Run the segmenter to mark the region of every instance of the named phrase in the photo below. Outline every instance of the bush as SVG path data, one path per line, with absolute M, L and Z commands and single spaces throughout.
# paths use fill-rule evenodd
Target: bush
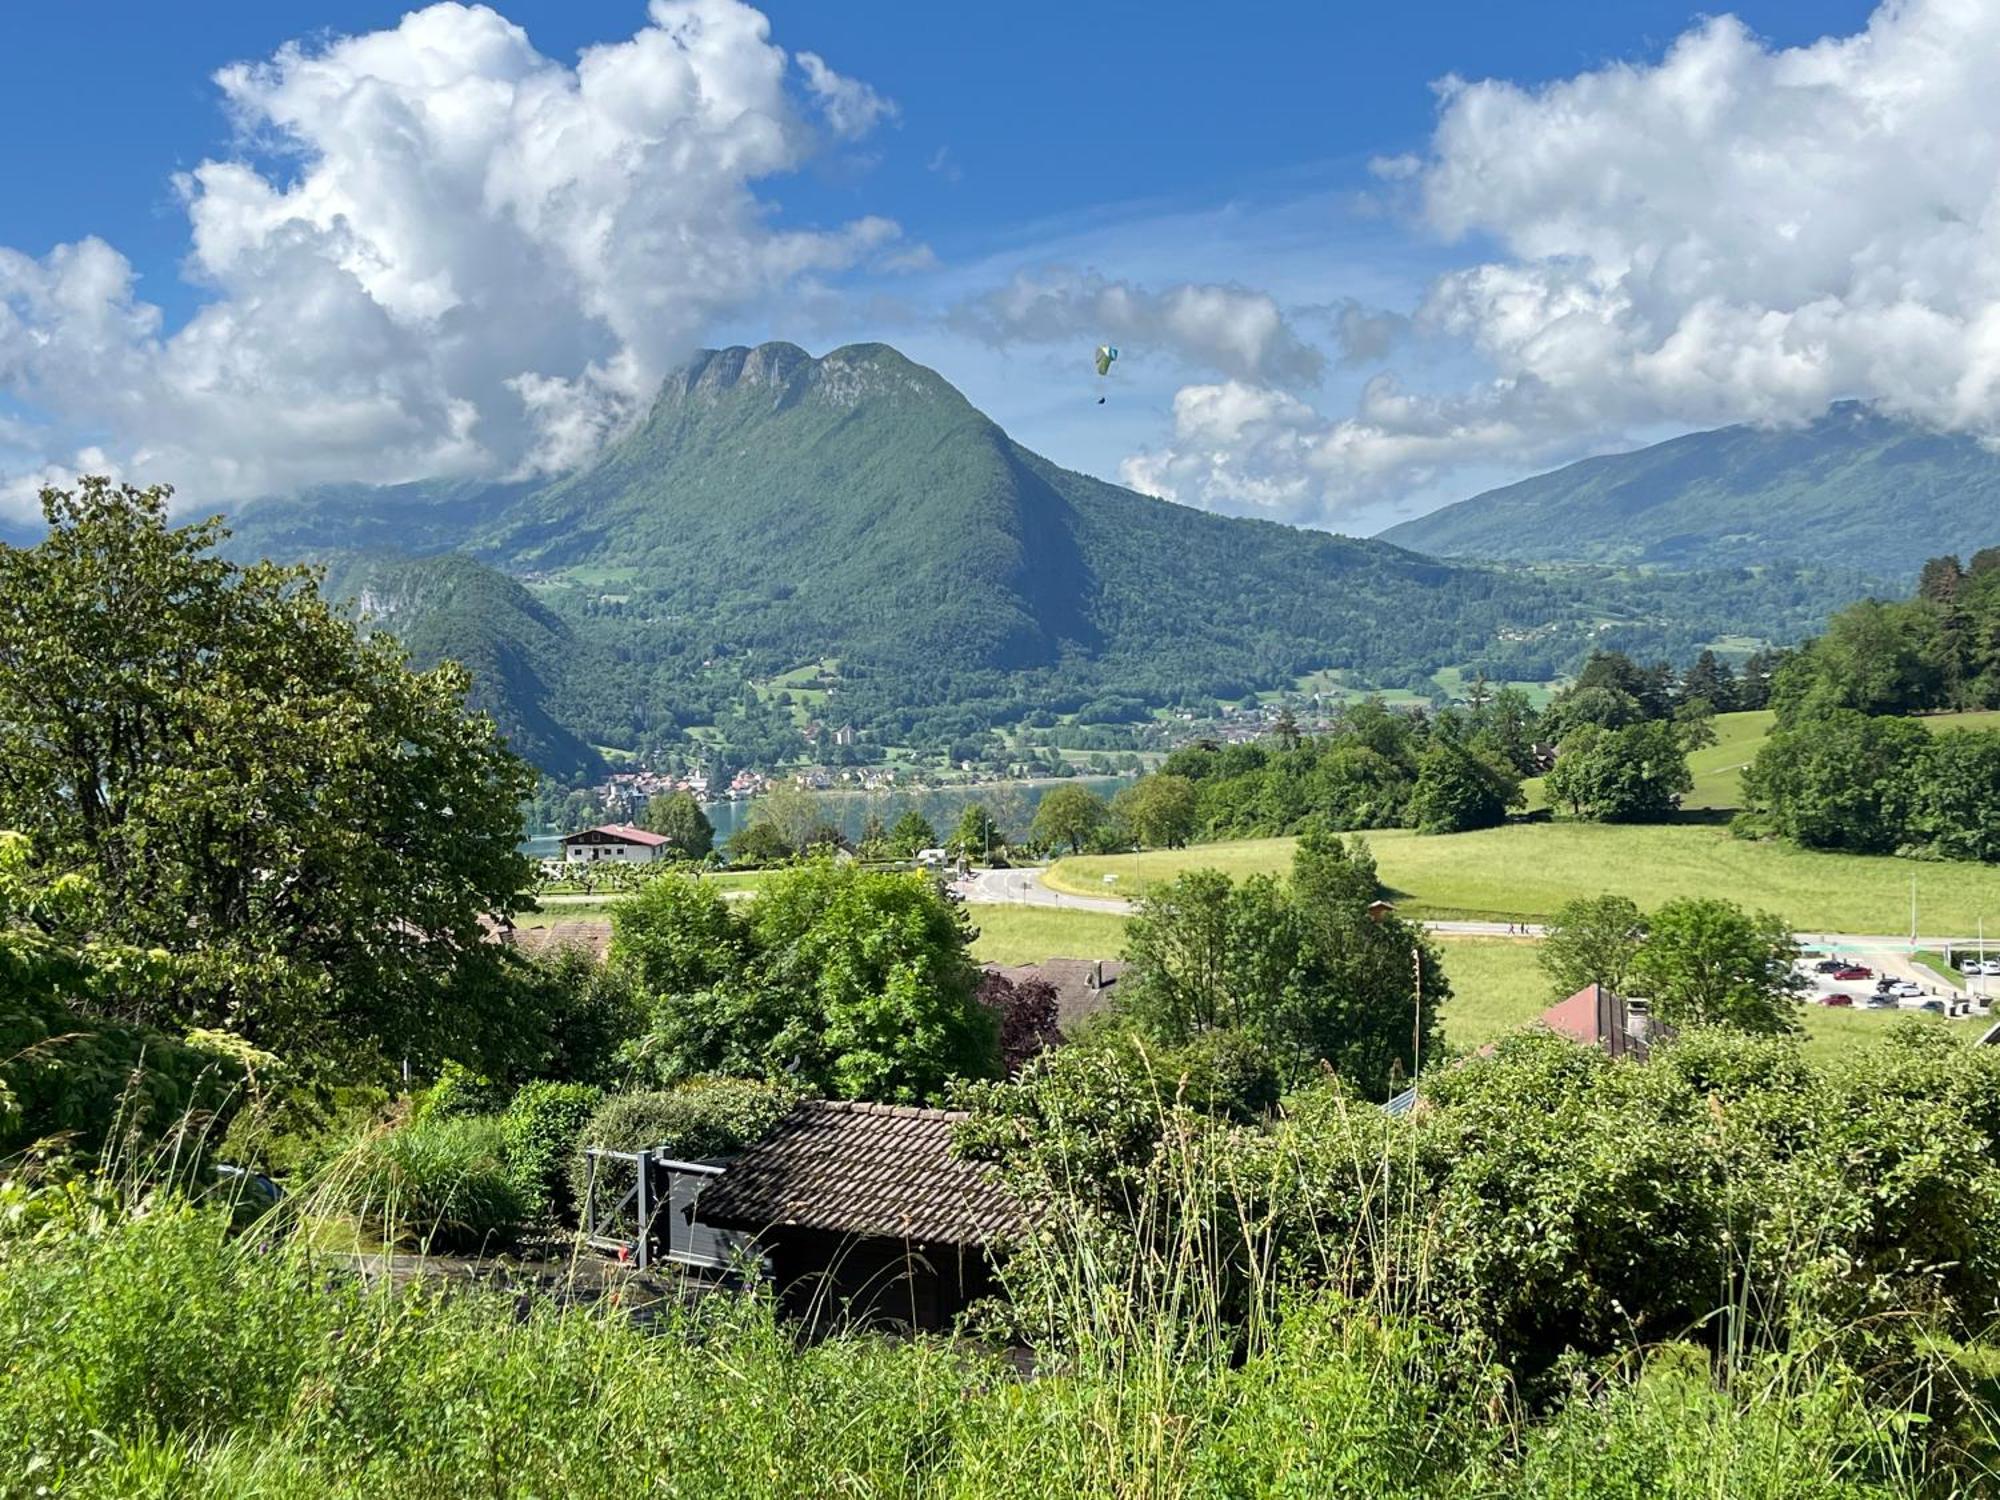
M 0 1001 L 0 1157 L 43 1141 L 59 1142 L 85 1157 L 143 1148 L 169 1132 L 182 1133 L 192 1124 L 203 1138 L 219 1138 L 242 1099 L 247 1074 L 239 1059 L 220 1049 L 200 1047 L 151 1028 L 80 1015 L 54 998 L 15 993 Z
M 539 1081 L 524 1085 L 501 1118 L 507 1167 L 519 1188 L 540 1212 L 565 1217 L 574 1205 L 569 1193 L 568 1166 L 580 1133 L 602 1101 L 602 1090 L 586 1084 Z
M 799 1096 L 785 1085 L 726 1078 L 694 1079 L 671 1090 L 622 1094 L 604 1100 L 575 1139 L 570 1165 L 571 1201 L 582 1204 L 589 1180 L 588 1148 L 634 1151 L 658 1149 L 677 1159 L 696 1160 L 726 1155 L 765 1135 L 792 1107 Z M 626 1181 L 625 1173 L 600 1173 L 601 1182 Z
M 428 1252 L 449 1251 L 480 1252 L 508 1242 L 533 1213 L 535 1205 L 508 1168 L 503 1120 L 495 1115 L 429 1117 L 369 1137 L 332 1174 L 334 1201 L 392 1242 L 411 1243 Z
M 439 1120 L 494 1113 L 505 1104 L 505 1090 L 489 1077 L 471 1070 L 455 1060 L 447 1059 L 431 1087 L 420 1095 L 416 1103 L 415 1118 L 420 1121 Z

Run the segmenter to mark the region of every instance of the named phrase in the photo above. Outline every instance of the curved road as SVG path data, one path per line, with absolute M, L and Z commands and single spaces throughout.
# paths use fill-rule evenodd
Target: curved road
M 969 903 L 1013 904 L 1129 915 L 1136 909 L 1133 900 L 1116 896 L 1088 897 L 1055 890 L 1044 883 L 1045 866 L 999 870 L 974 870 L 951 887 Z M 1793 935 L 1803 947 L 1848 950 L 1895 960 L 1891 966 L 1902 977 L 1913 977 L 1933 984 L 1937 976 L 1910 967 L 1906 960 L 1894 957 L 1910 950 L 1908 935 L 1800 932 Z M 1540 937 L 1546 933 L 1542 924 L 1468 920 L 1424 920 L 1419 924 L 1430 931 L 1453 936 Z M 1947 947 L 1972 948 L 1977 940 L 1970 937 L 1939 937 L 1920 937 L 1918 946 L 1935 951 Z M 1996 940 L 1995 952 L 2000 954 L 2000 940 Z

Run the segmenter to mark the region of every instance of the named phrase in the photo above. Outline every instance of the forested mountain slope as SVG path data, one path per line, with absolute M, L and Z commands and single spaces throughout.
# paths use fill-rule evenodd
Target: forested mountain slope
M 1902 579 L 1939 552 L 1973 552 L 2000 537 L 2000 455 L 1971 437 L 1931 433 L 1849 401 L 1802 428 L 1736 426 L 1687 435 L 1633 452 L 1595 457 L 1461 502 L 1388 529 L 1382 539 L 1440 556 L 1523 561 L 1573 560 L 1702 568 L 1733 567 L 1785 561 L 1854 567 L 1878 578 Z
M 1490 569 L 1444 563 L 1388 544 L 1203 513 L 1070 472 L 1021 447 L 942 378 L 881 344 L 847 346 L 816 359 L 792 344 L 704 352 L 667 381 L 645 419 L 586 468 L 543 485 L 424 484 L 383 491 L 339 488 L 249 506 L 236 519 L 238 553 L 337 560 L 359 549 L 459 555 L 450 574 L 406 573 L 395 624 L 415 642 L 463 641 L 503 720 L 531 734 L 547 766 L 580 764 L 560 738 L 648 751 L 682 738 L 690 726 L 725 726 L 729 741 L 771 754 L 793 726 L 750 686 L 813 662 L 838 661 L 836 714 L 882 744 L 941 744 L 1039 713 L 1214 700 L 1331 667 L 1383 686 L 1423 683 L 1443 665 L 1477 667 L 1496 677 L 1548 677 L 1592 644 L 1679 654 L 1712 634 L 1803 630 L 1828 607 L 1812 578 L 1738 573 L 1690 588 L 1609 573 Z M 473 588 L 476 566 L 496 580 Z

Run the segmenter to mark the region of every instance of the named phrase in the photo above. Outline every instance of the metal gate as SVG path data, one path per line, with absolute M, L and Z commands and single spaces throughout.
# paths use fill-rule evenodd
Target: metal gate
M 724 1173 L 723 1163 L 678 1161 L 660 1152 L 624 1152 L 590 1147 L 586 1153 L 589 1164 L 582 1216 L 588 1245 L 631 1259 L 642 1270 L 661 1260 L 698 1269 L 738 1272 L 757 1265 L 762 1258 L 753 1238 L 740 1232 L 717 1230 L 701 1223 L 696 1215 L 699 1195 L 708 1181 Z

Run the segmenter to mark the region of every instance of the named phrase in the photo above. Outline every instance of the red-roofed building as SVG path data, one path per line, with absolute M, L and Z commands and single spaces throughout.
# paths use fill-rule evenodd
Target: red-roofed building
M 1651 1024 L 1645 1001 L 1630 1001 L 1595 983 L 1542 1012 L 1541 1024 L 1580 1043 L 1602 1047 L 1613 1057 L 1629 1056 L 1642 1061 L 1647 1053 Z
M 630 825 L 614 824 L 599 826 L 566 836 L 561 840 L 566 861 L 590 861 L 613 859 L 631 862 L 647 862 L 667 857 L 672 849 L 667 838 Z

